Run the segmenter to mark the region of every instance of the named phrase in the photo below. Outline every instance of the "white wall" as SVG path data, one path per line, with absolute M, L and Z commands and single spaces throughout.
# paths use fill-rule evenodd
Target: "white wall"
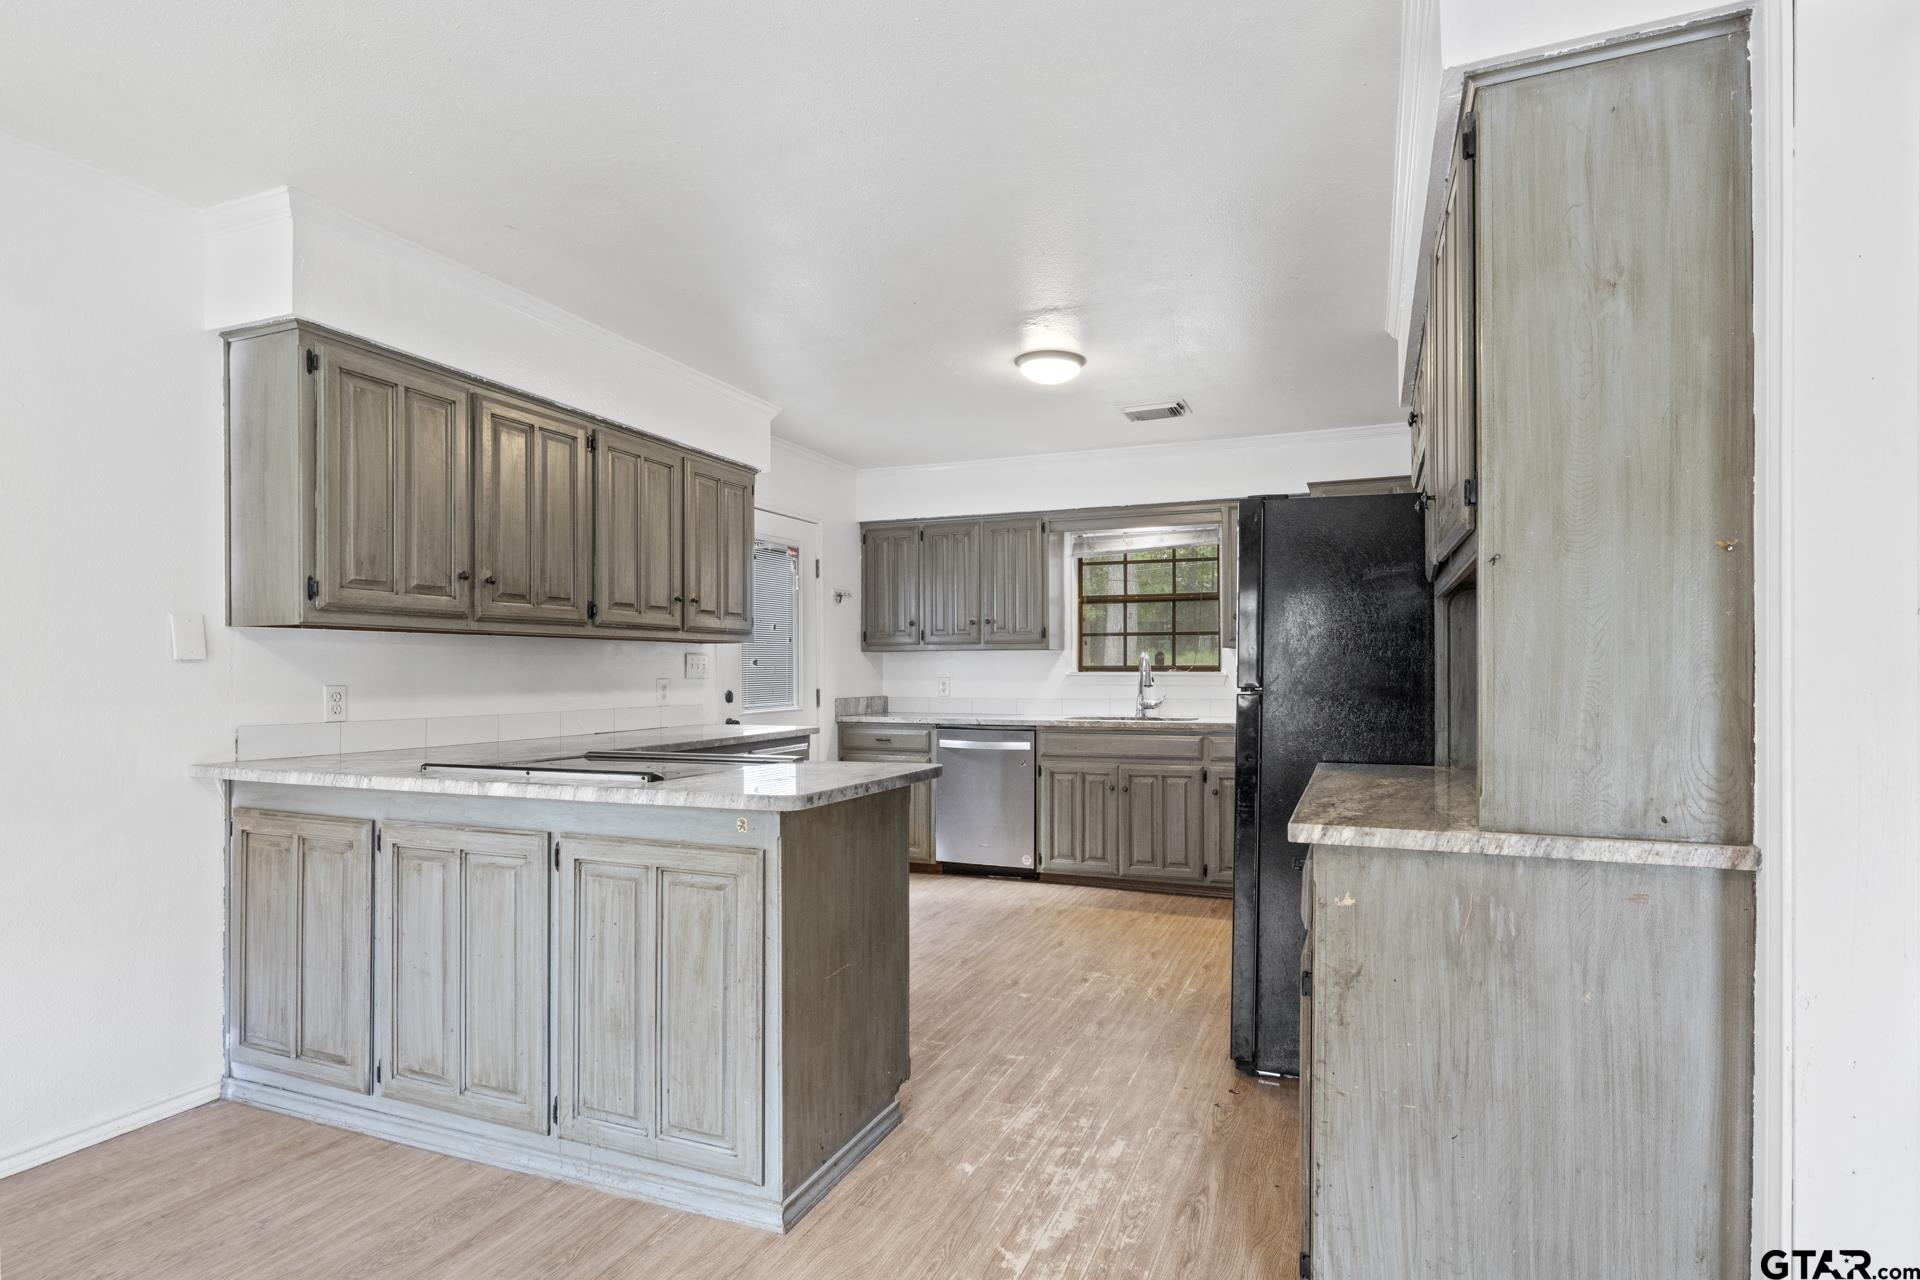
M 682 680 L 684 646 L 611 641 L 230 630 L 220 625 L 224 591 L 221 342 L 204 327 L 203 228 L 198 213 L 47 153 L 0 138 L 0 341 L 8 352 L 9 455 L 0 472 L 0 569 L 19 608 L 0 637 L 0 772 L 8 832 L 0 850 L 0 1175 L 212 1094 L 221 1072 L 222 827 L 217 786 L 184 777 L 190 762 L 232 756 L 237 730 L 246 754 L 417 744 L 423 741 L 719 719 L 718 679 Z M 165 616 L 176 610 L 208 617 L 208 661 L 170 661 Z M 322 684 L 349 685 L 350 723 L 318 726 Z M 352 327 L 393 333 L 369 309 Z M 670 706 L 660 707 L 654 679 L 670 678 Z M 485 338 L 471 306 L 464 331 Z M 504 318 L 497 342 L 519 332 Z
M 205 301 L 207 327 L 218 329 L 293 314 L 762 469 L 766 468 L 775 406 L 526 293 L 343 212 L 307 193 L 281 188 L 207 211 L 208 256 Z
M 1920 372 L 1920 81 L 1920 11 L 1908 0 L 1802 0 L 1793 8 L 1793 132 L 1779 138 L 1770 162 L 1788 166 L 1784 372 L 1788 410 L 1780 473 L 1786 570 L 1784 759 L 1786 847 L 1778 851 L 1784 873 L 1791 1128 L 1792 1240 L 1802 1247 L 1869 1247 L 1876 1265 L 1920 1263 L 1920 507 Z
M 1304 492 L 1309 482 L 1408 474 L 1411 447 L 1405 425 L 1392 424 L 1232 439 L 1071 452 L 955 464 L 869 469 L 858 472 L 858 518 L 873 520 L 1230 498 L 1256 494 Z M 1178 422 L 1169 424 L 1169 434 L 1178 435 Z

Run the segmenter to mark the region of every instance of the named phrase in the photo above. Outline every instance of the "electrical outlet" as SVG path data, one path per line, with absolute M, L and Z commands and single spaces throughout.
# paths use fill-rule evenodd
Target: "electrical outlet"
M 346 685 L 324 685 L 323 720 L 329 722 L 344 721 L 348 719 L 347 704 L 348 689 Z
M 684 655 L 684 676 L 689 679 L 704 679 L 710 675 L 709 656 L 706 652 L 689 652 Z
M 942 676 L 936 678 L 937 696 L 943 698 L 949 697 L 951 692 L 951 677 Z
M 658 703 L 667 704 L 671 682 L 669 677 L 659 677 L 655 680 L 656 686 Z

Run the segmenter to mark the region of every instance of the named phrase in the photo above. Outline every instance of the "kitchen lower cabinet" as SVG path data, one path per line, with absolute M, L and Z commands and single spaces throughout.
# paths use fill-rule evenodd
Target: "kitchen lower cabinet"
M 1124 766 L 1118 771 L 1119 789 L 1118 858 L 1120 875 L 1124 877 L 1199 881 L 1204 875 L 1206 860 L 1203 834 L 1204 812 L 1202 768 L 1198 766 Z
M 547 1129 L 549 1105 L 546 1041 L 548 950 L 548 842 L 544 833 L 396 822 L 382 829 L 377 889 L 380 906 L 381 1093 L 387 1097 L 537 1132 Z
M 1116 837 L 1119 779 L 1119 768 L 1096 764 L 1047 764 L 1043 759 L 1039 789 L 1039 868 L 1044 873 L 1113 876 L 1120 872 Z
M 1203 795 L 1202 843 L 1206 858 L 1203 877 L 1209 883 L 1231 885 L 1234 869 L 1234 809 L 1236 790 L 1229 742 L 1226 755 L 1203 772 Z
M 560 838 L 560 908 L 558 1133 L 592 1145 L 740 1178 L 757 1179 L 761 1172 L 761 866 L 757 851 L 717 849 L 602 836 Z
M 373 824 L 362 820 L 241 808 L 233 810 L 229 852 L 228 1051 L 231 1060 L 364 1095 L 373 1087 L 370 1020 Z
M 935 865 L 933 804 L 935 779 L 911 784 L 907 836 L 907 856 L 909 863 L 929 867 Z M 849 762 L 905 763 L 925 763 L 931 759 L 931 754 L 859 749 L 842 746 L 839 759 Z

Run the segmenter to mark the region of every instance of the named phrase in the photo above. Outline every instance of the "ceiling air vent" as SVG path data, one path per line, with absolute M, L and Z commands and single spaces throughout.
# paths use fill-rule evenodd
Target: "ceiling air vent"
M 1130 422 L 1147 422 L 1189 416 L 1192 411 L 1189 405 L 1183 400 L 1148 404 L 1123 408 L 1122 412 Z

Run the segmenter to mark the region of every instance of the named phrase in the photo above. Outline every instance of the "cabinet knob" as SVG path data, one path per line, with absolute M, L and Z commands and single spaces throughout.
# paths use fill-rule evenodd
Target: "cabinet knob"
M 1214 797 L 1220 795 L 1220 790 L 1218 786 L 1212 788 L 1211 793 Z
M 680 595 L 674 595 L 671 602 L 675 604 L 680 604 L 684 602 L 684 597 Z
M 700 603 L 699 597 L 689 597 L 687 602 L 696 605 Z
M 1121 793 L 1128 793 L 1130 790 L 1130 786 L 1121 786 Z
M 977 619 L 970 618 L 968 624 L 969 627 L 977 625 Z M 990 624 L 991 620 L 989 618 L 988 623 Z
M 470 580 L 471 576 L 470 572 L 466 570 L 462 570 L 456 575 L 458 580 L 464 582 Z
M 1109 788 L 1108 789 L 1110 793 L 1116 791 L 1117 787 L 1113 784 L 1109 784 Z
M 994 623 L 994 620 L 991 617 L 984 619 L 984 625 L 991 627 Z
M 483 584 L 490 586 L 497 585 L 497 577 L 493 575 L 489 575 L 483 579 Z
M 916 627 L 917 623 L 915 619 L 907 619 L 907 626 L 910 628 Z

